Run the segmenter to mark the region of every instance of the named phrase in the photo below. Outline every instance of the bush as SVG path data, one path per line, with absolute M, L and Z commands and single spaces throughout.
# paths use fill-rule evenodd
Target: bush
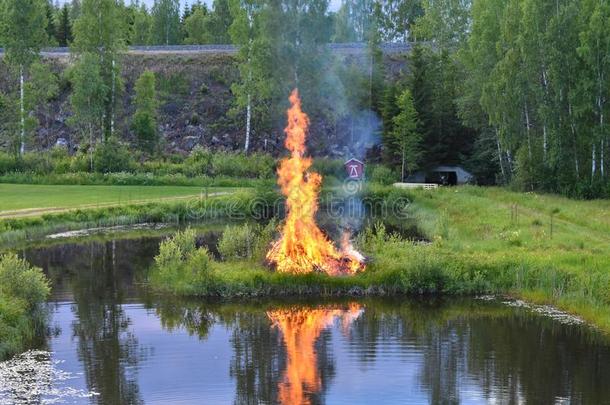
M 126 171 L 130 171 L 135 164 L 127 146 L 121 143 L 117 138 L 113 136 L 97 146 L 94 152 L 94 167 L 96 172 L 103 173 L 109 173 Z
M 384 185 L 391 185 L 398 181 L 398 176 L 389 168 L 385 166 L 379 165 L 375 165 L 372 170 L 371 175 L 371 181 L 377 183 Z
M 46 299 L 50 290 L 48 282 L 40 269 L 31 267 L 25 260 L 19 259 L 15 254 L 0 255 L 0 360 L 23 349 L 27 340 L 32 338 L 40 328 L 43 319 L 41 315 L 40 306 Z
M 253 228 L 249 224 L 234 226 L 227 226 L 224 231 L 219 241 L 218 246 L 219 252 L 225 260 L 240 259 L 249 259 L 253 257 L 256 234 Z
M 213 276 L 213 260 L 210 254 L 206 248 L 196 248 L 196 233 L 189 228 L 182 232 L 178 232 L 172 237 L 166 240 L 161 243 L 159 253 L 155 258 L 155 269 L 151 275 L 151 280 L 154 285 L 163 285 L 165 289 L 172 290 L 182 289 L 186 288 L 205 293 L 210 288 L 214 281 Z
M 0 295 L 7 297 L 11 297 L 23 301 L 29 309 L 32 309 L 45 300 L 50 291 L 48 283 L 41 269 L 32 267 L 25 260 L 18 258 L 15 254 L 0 255 Z

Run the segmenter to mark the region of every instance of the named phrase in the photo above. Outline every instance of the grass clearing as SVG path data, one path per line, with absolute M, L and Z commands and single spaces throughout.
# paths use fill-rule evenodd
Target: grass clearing
M 0 184 L 0 216 L 19 215 L 16 211 L 56 209 L 93 208 L 98 206 L 119 205 L 127 205 L 135 203 L 150 202 L 175 198 L 196 197 L 206 193 L 227 192 L 236 191 L 232 188 L 210 188 L 183 186 L 106 186 L 84 185 L 38 185 L 16 184 Z

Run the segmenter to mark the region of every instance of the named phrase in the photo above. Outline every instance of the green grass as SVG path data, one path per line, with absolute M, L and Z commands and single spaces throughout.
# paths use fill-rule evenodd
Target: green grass
M 128 204 L 132 202 L 151 201 L 175 197 L 196 196 L 205 193 L 205 189 L 201 187 L 171 186 L 90 186 L 80 185 L 76 186 L 64 185 L 36 185 L 14 184 L 0 184 L 0 212 L 29 209 L 61 208 L 76 208 L 82 206 L 90 206 L 114 204 Z M 207 192 L 232 191 L 232 189 L 224 189 L 210 188 Z

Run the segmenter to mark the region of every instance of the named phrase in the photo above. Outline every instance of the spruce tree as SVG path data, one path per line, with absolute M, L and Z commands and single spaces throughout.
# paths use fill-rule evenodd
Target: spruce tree
M 68 4 L 64 4 L 61 10 L 59 15 L 59 19 L 56 36 L 59 47 L 67 47 L 71 43 L 73 39 L 72 28 L 72 24 L 70 18 L 70 9 Z

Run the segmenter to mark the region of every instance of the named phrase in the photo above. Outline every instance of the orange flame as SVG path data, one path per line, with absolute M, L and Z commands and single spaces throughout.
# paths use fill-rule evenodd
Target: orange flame
M 315 218 L 318 208 L 318 196 L 323 177 L 317 173 L 309 171 L 313 162 L 311 158 L 304 156 L 306 149 L 305 145 L 309 124 L 309 118 L 302 110 L 298 90 L 295 89 L 290 96 L 291 107 L 288 111 L 288 124 L 285 130 L 286 136 L 285 145 L 292 155 L 282 161 L 278 170 L 278 183 L 286 200 L 287 217 L 282 232 L 282 236 L 272 247 L 267 255 L 268 261 L 273 264 L 278 272 L 285 273 L 303 274 L 318 271 L 332 275 L 353 274 L 364 269 L 364 258 L 350 246 L 348 234 L 342 252 L 338 251 L 330 240 L 325 236 L 316 223 Z
M 287 355 L 287 364 L 282 380 L 279 384 L 279 402 L 285 405 L 310 404 L 311 401 L 307 394 L 319 393 L 322 388 L 322 381 L 318 369 L 315 344 L 322 331 L 332 325 L 335 319 L 340 319 L 343 332 L 347 333 L 349 325 L 363 312 L 359 304 L 354 303 L 349 305 L 348 309 L 330 307 L 312 308 L 293 308 L 268 311 L 267 315 L 273 323 L 282 333 Z

